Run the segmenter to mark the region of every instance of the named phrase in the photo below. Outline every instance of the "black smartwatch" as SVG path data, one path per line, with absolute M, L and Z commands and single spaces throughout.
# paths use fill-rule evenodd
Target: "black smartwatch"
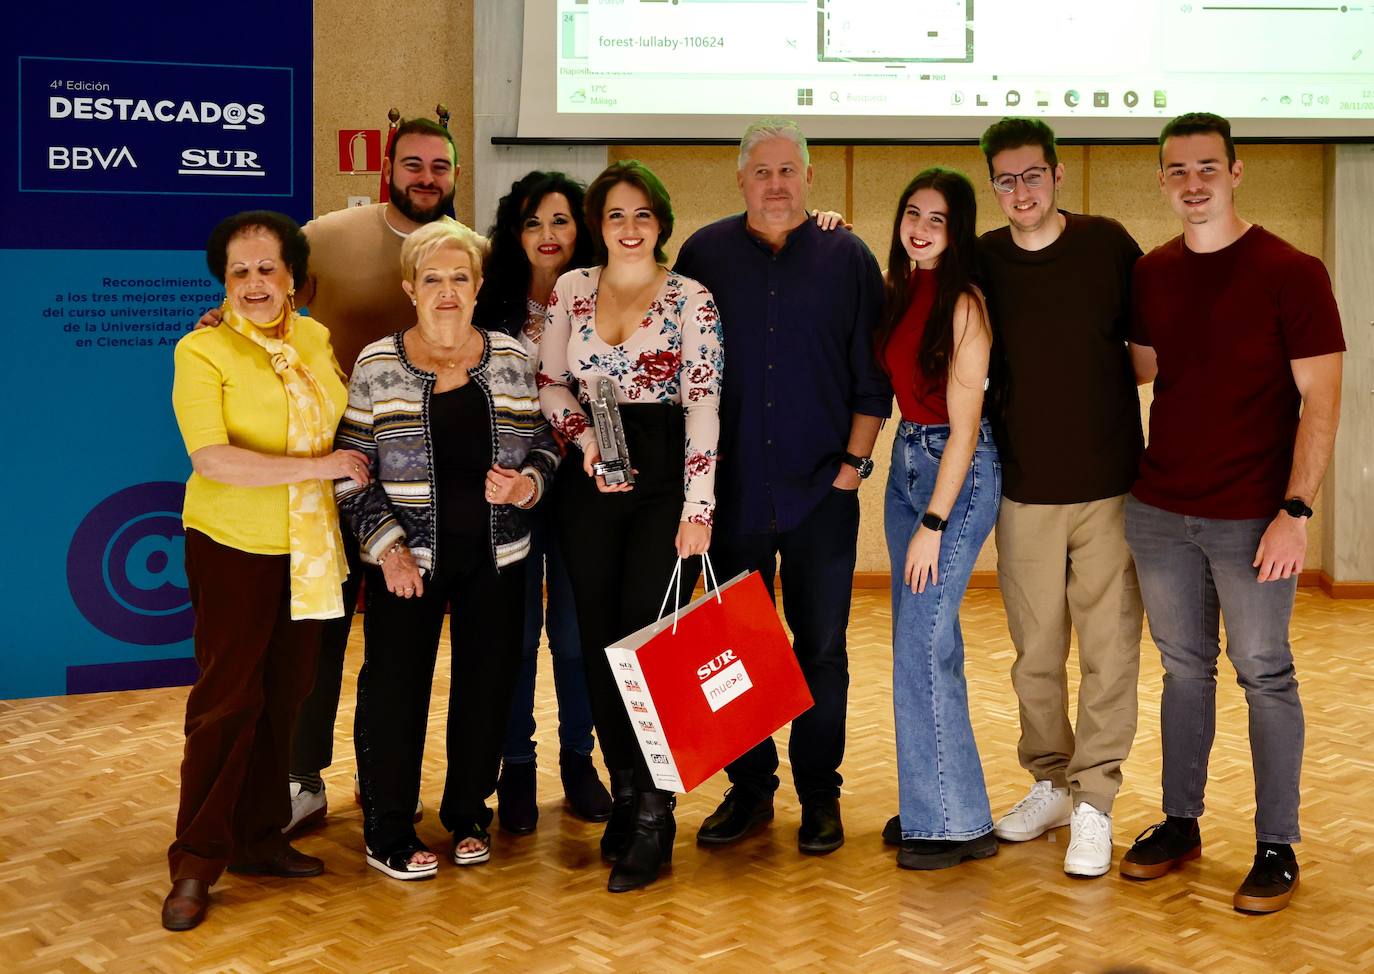
M 1313 514 L 1313 510 L 1309 507 L 1298 497 L 1293 497 L 1285 501 L 1280 510 L 1286 513 L 1295 519 L 1305 517 L 1310 518 Z
M 872 474 L 874 467 L 874 461 L 868 457 L 860 457 L 851 453 L 846 452 L 843 456 L 843 462 L 855 468 L 861 479 L 866 479 Z
M 940 518 L 927 510 L 921 519 L 921 526 L 936 532 L 942 532 L 948 527 L 948 520 Z

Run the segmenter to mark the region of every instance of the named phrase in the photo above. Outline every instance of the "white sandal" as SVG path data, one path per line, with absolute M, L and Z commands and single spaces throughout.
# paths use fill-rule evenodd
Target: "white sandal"
M 455 833 L 452 857 L 454 864 L 460 866 L 469 866 L 484 863 L 490 859 L 491 849 L 491 835 L 488 830 L 480 826 L 473 825 L 463 833 Z M 461 844 L 468 839 L 474 839 L 481 843 L 479 848 L 468 850 L 460 849 Z
M 366 863 L 394 880 L 415 881 L 433 878 L 438 872 L 438 860 L 428 863 L 416 863 L 412 861 L 416 852 L 430 852 L 423 844 L 415 843 L 398 850 L 384 859 L 374 854 L 370 848 L 366 849 Z

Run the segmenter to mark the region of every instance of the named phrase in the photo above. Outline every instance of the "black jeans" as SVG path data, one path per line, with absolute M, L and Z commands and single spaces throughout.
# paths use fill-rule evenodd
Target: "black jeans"
M 331 764 L 335 729 L 346 652 L 356 605 L 364 574 L 357 541 L 349 525 L 345 522 L 340 525 L 349 574 L 343 585 L 344 616 L 322 623 L 322 640 L 312 688 L 301 706 L 293 734 L 290 769 L 291 775 L 316 776 Z
M 772 596 L 778 557 L 784 594 L 784 614 L 793 634 L 793 648 L 815 704 L 792 722 L 789 755 L 797 793 L 802 802 L 839 796 L 842 779 L 838 769 L 843 760 L 849 679 L 846 640 L 856 555 L 859 514 L 858 492 L 833 489 L 798 526 L 781 533 L 714 535 L 711 551 L 712 563 L 722 581 L 744 571 L 758 570 Z M 778 788 L 776 747 L 771 736 L 727 766 L 728 779 L 738 788 L 769 796 Z
M 567 488 L 559 493 L 556 517 L 576 604 L 594 723 L 609 770 L 633 770 L 637 789 L 648 790 L 655 788 L 603 649 L 614 641 L 655 621 L 677 559 L 675 541 L 684 503 L 684 413 L 676 404 L 633 404 L 620 406 L 631 461 L 636 471 L 636 483 L 630 492 L 602 493 L 581 469 L 581 454 L 573 453 L 565 462 L 578 468 L 568 471 Z M 698 558 L 683 563 L 682 600 L 688 602 L 700 567 Z
M 447 771 L 439 819 L 450 832 L 489 824 L 492 814 L 484 802 L 495 789 L 512 695 L 520 666 L 524 575 L 519 564 L 496 570 L 486 538 L 439 537 L 438 571 L 425 578 L 423 596 L 404 599 L 388 593 L 381 569 L 368 566 L 364 663 L 359 675 L 355 739 L 363 804 L 365 841 L 375 854 L 386 856 L 415 840 L 412 818 L 418 797 L 432 680 L 445 608 L 450 603 L 451 678 L 447 722 Z

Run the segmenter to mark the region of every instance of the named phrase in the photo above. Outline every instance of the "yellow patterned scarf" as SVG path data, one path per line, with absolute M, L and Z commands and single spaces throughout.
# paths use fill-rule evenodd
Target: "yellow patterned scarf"
M 291 590 L 291 619 L 334 619 L 344 614 L 341 586 L 348 574 L 331 481 L 309 480 L 288 484 L 288 520 Z M 268 353 L 273 369 L 283 383 L 288 403 L 287 456 L 320 457 L 332 452 L 335 432 L 340 418 L 332 402 L 290 342 L 297 313 L 289 306 L 275 322 L 260 326 L 238 315 L 225 301 L 222 327 L 227 327 L 263 348 Z M 262 329 L 271 329 L 280 324 L 280 337 L 268 337 Z

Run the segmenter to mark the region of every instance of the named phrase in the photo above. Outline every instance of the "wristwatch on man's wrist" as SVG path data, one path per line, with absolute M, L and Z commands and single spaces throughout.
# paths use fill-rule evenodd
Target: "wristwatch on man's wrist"
M 921 526 L 926 528 L 935 532 L 942 532 L 948 527 L 948 520 L 940 518 L 936 515 L 927 511 L 921 519 Z
M 1293 497 L 1286 500 L 1280 509 L 1295 519 L 1305 517 L 1310 518 L 1313 514 L 1313 510 L 1305 504 L 1301 498 Z
M 843 462 L 855 468 L 861 479 L 866 479 L 872 474 L 874 467 L 874 463 L 872 459 L 868 457 L 860 457 L 854 454 L 846 452 L 843 456 Z

